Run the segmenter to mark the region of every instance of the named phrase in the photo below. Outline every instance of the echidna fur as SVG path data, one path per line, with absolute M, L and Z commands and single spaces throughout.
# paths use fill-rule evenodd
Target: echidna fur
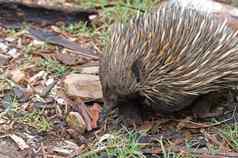
M 119 108 L 133 107 L 128 109 L 133 110 L 142 107 L 151 107 L 160 112 L 174 112 L 192 105 L 194 101 L 197 97 L 208 93 L 230 88 L 238 82 L 238 47 L 237 32 L 233 30 L 226 25 L 226 21 L 222 21 L 205 13 L 201 13 L 191 9 L 184 8 L 174 5 L 164 5 L 154 11 L 133 17 L 127 24 L 115 24 L 111 30 L 111 38 L 105 50 L 105 53 L 100 62 L 100 76 L 105 104 L 111 106 L 118 106 Z

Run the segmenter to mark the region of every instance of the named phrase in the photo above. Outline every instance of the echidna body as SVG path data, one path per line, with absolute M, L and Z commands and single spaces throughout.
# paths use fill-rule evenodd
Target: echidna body
M 142 107 L 150 107 L 161 112 L 174 112 L 192 105 L 197 97 L 213 92 L 230 88 L 238 82 L 238 46 L 237 33 L 228 27 L 225 22 L 203 13 L 173 5 L 165 5 L 152 12 L 140 15 L 130 20 L 128 24 L 117 24 L 112 29 L 111 40 L 106 48 L 105 53 L 100 63 L 100 78 L 102 85 L 105 105 L 116 106 L 129 112 L 136 111 Z

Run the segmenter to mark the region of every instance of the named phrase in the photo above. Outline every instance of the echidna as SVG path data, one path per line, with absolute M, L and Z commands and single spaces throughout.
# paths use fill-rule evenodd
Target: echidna
M 126 24 L 117 24 L 112 27 L 112 31 L 111 39 L 100 62 L 100 76 L 105 104 L 111 106 L 118 106 L 120 111 L 125 114 L 130 115 L 134 113 L 143 112 L 139 110 L 148 107 L 160 112 L 175 112 L 193 105 L 198 97 L 214 92 L 228 89 L 238 83 L 238 45 L 237 32 L 228 27 L 225 22 L 204 13 L 174 5 L 164 5 L 153 11 L 133 18 Z

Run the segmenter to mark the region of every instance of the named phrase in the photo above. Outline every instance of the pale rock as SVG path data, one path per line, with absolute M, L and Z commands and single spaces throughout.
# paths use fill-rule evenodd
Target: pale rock
M 14 58 L 16 58 L 21 54 L 18 53 L 16 48 L 14 48 L 10 49 L 7 53 L 9 55 Z
M 65 90 L 67 95 L 73 97 L 79 97 L 85 99 L 101 99 L 102 97 L 101 85 L 99 79 L 99 77 L 95 75 L 81 74 L 71 74 L 65 77 L 64 84 Z
M 58 104 L 63 105 L 65 104 L 65 100 L 63 98 L 57 97 L 59 98 L 55 98 L 55 99 Z
M 52 84 L 54 83 L 52 82 L 56 81 L 52 78 L 48 79 L 45 83 L 46 86 L 48 86 Z
M 5 52 L 7 51 L 8 47 L 7 45 L 1 42 L 0 43 L 0 49 Z
M 84 67 L 80 69 L 80 72 L 83 74 L 98 74 L 99 70 L 99 67 L 97 66 L 92 66 L 90 67 Z
M 35 39 L 32 41 L 32 44 L 35 46 L 41 46 L 45 44 L 45 42 Z

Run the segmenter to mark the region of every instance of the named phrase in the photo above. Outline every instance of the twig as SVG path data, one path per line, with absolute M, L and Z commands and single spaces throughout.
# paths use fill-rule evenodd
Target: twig
M 192 121 L 188 121 L 182 120 L 183 121 L 179 120 L 175 120 L 173 121 L 177 121 L 185 123 L 188 123 L 199 126 L 197 127 L 191 127 L 187 126 L 184 128 L 190 129 L 205 128 L 207 128 L 217 126 L 227 122 L 233 119 L 233 117 L 226 119 L 220 122 L 215 123 L 208 125 L 210 124 L 206 124 L 198 123 Z

